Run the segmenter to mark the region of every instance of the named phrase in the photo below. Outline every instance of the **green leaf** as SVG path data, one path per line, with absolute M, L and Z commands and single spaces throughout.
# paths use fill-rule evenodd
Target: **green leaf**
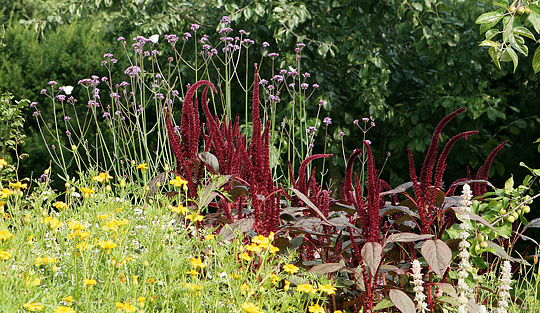
M 506 193 L 509 194 L 514 190 L 514 183 L 513 176 L 512 176 L 505 182 L 505 186 L 504 188 Z
M 489 12 L 485 13 L 478 17 L 476 21 L 474 22 L 477 24 L 486 24 L 500 21 L 504 16 L 505 15 L 501 12 L 495 12 L 497 11 L 493 12 Z
M 527 56 L 528 50 L 526 50 L 522 48 L 523 46 L 518 44 L 516 41 L 516 38 L 513 33 L 508 36 L 508 40 L 511 45 L 515 50 L 524 55 Z
M 518 64 L 518 57 L 515 51 L 510 47 L 506 48 L 508 49 L 505 49 L 501 56 L 501 61 L 512 61 L 514 66 L 514 69 L 513 71 L 514 73 L 517 68 Z
M 532 24 L 537 33 L 539 33 L 540 35 L 540 15 L 537 13 L 533 11 L 532 10 L 528 17 L 528 21 Z
M 377 303 L 377 304 L 373 309 L 374 312 L 386 309 L 394 306 L 394 303 L 388 299 L 386 298 L 383 299 Z
M 491 40 L 494 37 L 499 33 L 499 30 L 495 29 L 491 29 L 486 32 L 485 36 L 487 40 Z
M 540 70 L 540 47 L 538 47 L 535 52 L 533 58 L 532 62 L 532 66 L 534 71 L 534 73 L 538 73 Z
M 516 34 L 524 36 L 533 40 L 536 40 L 532 32 L 528 29 L 524 27 L 520 26 L 513 28 L 513 33 Z
M 499 48 L 501 47 L 501 44 L 502 43 L 489 40 L 484 40 L 478 45 L 482 46 L 486 46 L 490 47 Z
M 481 24 L 480 27 L 480 33 L 483 33 L 491 29 L 496 25 L 497 25 L 499 21 L 495 21 L 495 22 L 485 24 Z
M 399 310 L 403 313 L 415 313 L 416 309 L 414 303 L 408 295 L 404 292 L 400 290 L 396 289 L 392 289 L 389 291 L 389 295 L 390 299 Z
M 433 271 L 441 277 L 443 277 L 450 264 L 452 256 L 452 252 L 446 243 L 439 239 L 434 240 L 426 240 L 422 246 L 421 251 L 426 261 Z
M 540 6 L 536 4 L 531 4 L 527 7 L 531 10 L 531 13 L 534 13 L 540 15 Z

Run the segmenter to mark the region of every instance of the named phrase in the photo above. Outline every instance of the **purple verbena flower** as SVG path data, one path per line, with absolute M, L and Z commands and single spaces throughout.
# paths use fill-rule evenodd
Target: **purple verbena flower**
M 309 84 L 305 83 L 303 83 L 299 86 L 303 89 L 307 89 L 309 86 Z
M 66 135 L 69 136 L 71 135 L 71 133 L 68 129 L 68 131 L 66 131 Z
M 71 118 L 70 116 L 65 116 L 64 119 L 64 121 L 68 121 L 72 119 Z
M 105 112 L 102 116 L 103 118 L 110 117 L 110 113 L 109 112 Z
M 368 121 L 369 123 L 369 118 L 362 118 L 362 121 L 367 123 Z
M 192 23 L 190 29 L 193 31 L 197 31 L 200 27 L 200 25 L 194 23 L 193 25 Z
M 220 23 L 224 24 L 226 25 L 231 23 L 231 21 L 229 17 L 227 16 L 223 16 L 220 21 Z
M 66 97 L 65 95 L 57 95 L 56 98 L 60 101 L 65 101 Z
M 48 84 L 51 85 L 56 85 L 59 84 L 55 81 L 49 81 Z
M 111 53 L 108 53 L 104 54 L 104 57 L 107 58 L 112 58 L 113 56 L 113 54 Z
M 120 97 L 121 96 L 117 93 L 112 93 L 111 92 L 110 97 L 114 99 L 119 99 Z
M 124 87 L 129 85 L 129 83 L 125 81 L 123 81 L 120 83 L 120 87 Z
M 137 66 L 131 66 L 127 68 L 124 73 L 130 76 L 136 76 L 141 72 L 141 68 Z
M 35 107 L 37 104 L 37 102 L 31 102 L 30 105 L 30 107 Z
M 279 56 L 279 53 L 274 53 L 276 52 L 272 53 L 269 53 L 268 56 L 274 59 Z
M 359 121 L 360 120 L 356 119 L 353 121 L 353 124 L 358 125 Z
M 345 136 L 346 135 L 342 130 L 339 134 L 339 136 Z
M 313 84 L 312 86 L 313 88 L 317 88 L 320 86 L 317 84 Z
M 319 106 L 322 106 L 326 104 L 327 102 L 324 100 L 319 100 Z
M 270 46 L 271 45 L 267 42 L 263 42 L 262 44 L 263 48 L 264 46 L 265 48 Z
M 326 117 L 323 119 L 323 123 L 329 125 L 327 124 L 332 124 L 332 119 L 330 117 Z

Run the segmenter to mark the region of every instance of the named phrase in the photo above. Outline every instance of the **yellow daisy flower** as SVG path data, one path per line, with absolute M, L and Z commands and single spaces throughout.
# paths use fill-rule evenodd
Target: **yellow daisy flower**
M 44 306 L 39 304 L 35 302 L 31 303 L 27 303 L 23 304 L 23 307 L 29 311 L 39 311 L 43 310 Z

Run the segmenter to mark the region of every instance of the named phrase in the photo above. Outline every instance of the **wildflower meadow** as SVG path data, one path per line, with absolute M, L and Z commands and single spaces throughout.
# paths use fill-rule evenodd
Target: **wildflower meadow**
M 540 227 L 540 218 L 535 214 L 539 165 L 520 162 L 526 176 L 507 175 L 499 187 L 490 181 L 502 150 L 514 149 L 510 140 L 499 140 L 476 166 L 463 166 L 463 175 L 453 180 L 461 163 L 451 149 L 485 134 L 486 129 L 473 129 L 465 122 L 468 106 L 444 110 L 444 118 L 437 120 L 423 152 L 406 146 L 397 156 L 409 169 L 399 185 L 384 179 L 393 158 L 390 152 L 381 154 L 372 134 L 386 125 L 369 112 L 354 112 L 348 127 L 338 126 L 329 113 L 332 100 L 304 62 L 314 56 L 310 47 L 318 42 L 299 38 L 286 54 L 267 41 L 258 42 L 228 15 L 222 15 L 214 30 L 194 22 L 177 34 L 171 32 L 117 37 L 112 47 L 93 66 L 105 75 L 81 73 L 81 77 L 61 77 L 43 82 L 39 99 L 16 101 L 7 92 L 0 100 L 3 142 L 0 173 L 0 312 L 147 312 L 327 313 L 384 312 L 418 313 L 437 312 L 519 312 L 540 310 L 538 248 L 535 230 Z M 27 138 L 21 130 L 30 120 L 39 130 L 33 138 L 47 151 L 45 170 L 25 178 L 19 169 L 27 159 L 18 150 Z M 523 10 L 507 7 L 482 15 L 476 23 L 493 27 L 503 18 L 518 18 L 516 14 L 540 15 L 540 7 L 530 1 L 516 1 Z M 517 66 L 511 51 L 525 44 L 510 40 L 510 45 L 492 48 L 490 56 L 496 62 L 511 61 Z M 514 35 L 530 38 L 528 29 L 515 25 Z

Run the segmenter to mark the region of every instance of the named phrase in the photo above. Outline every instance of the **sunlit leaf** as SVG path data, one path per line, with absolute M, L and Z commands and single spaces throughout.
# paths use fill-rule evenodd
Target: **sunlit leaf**
M 428 264 L 435 273 L 441 277 L 443 277 L 450 264 L 452 257 L 452 253 L 450 249 L 446 243 L 439 239 L 434 240 L 426 240 L 422 246 L 421 249 L 422 254 Z
M 400 290 L 396 289 L 392 289 L 389 291 L 389 295 L 390 299 L 399 310 L 403 313 L 416 313 L 416 309 L 414 303 L 410 297 L 404 292 Z

